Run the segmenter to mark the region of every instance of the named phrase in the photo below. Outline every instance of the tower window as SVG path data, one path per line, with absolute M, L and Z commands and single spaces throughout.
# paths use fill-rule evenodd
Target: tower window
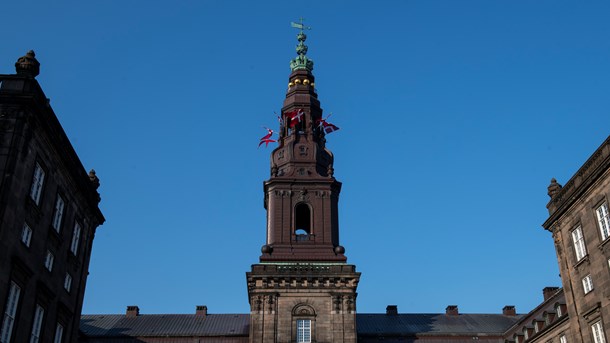
M 311 320 L 309 319 L 298 319 L 297 322 L 297 343 L 310 343 L 311 341 Z
M 296 206 L 295 211 L 295 233 L 298 240 L 307 240 L 307 236 L 311 234 L 311 212 L 309 207 L 306 203 L 301 203 Z

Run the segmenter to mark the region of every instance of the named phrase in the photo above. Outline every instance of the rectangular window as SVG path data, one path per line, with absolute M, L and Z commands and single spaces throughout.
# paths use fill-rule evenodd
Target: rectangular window
M 38 205 L 39 204 L 45 177 L 45 173 L 40 164 L 36 163 L 34 174 L 30 191 L 30 196 L 33 201 Z
M 55 335 L 54 339 L 54 343 L 62 343 L 64 327 L 60 324 L 58 323 L 56 327 Z
M 81 227 L 78 222 L 75 222 L 74 228 L 71 245 L 70 249 L 73 254 L 76 255 L 78 251 L 80 239 L 81 229 Z
M 2 327 L 0 333 L 0 343 L 8 343 L 11 339 L 13 326 L 19 301 L 20 293 L 20 288 L 15 282 L 11 282 L 9 293 L 3 318 Z
M 587 255 L 587 252 L 583 236 L 581 227 L 580 226 L 578 227 L 572 231 L 572 236 L 576 257 L 577 261 L 579 261 Z
M 593 286 L 592 279 L 591 275 L 588 275 L 582 279 L 583 287 L 585 295 L 593 290 Z
M 32 234 L 32 229 L 26 224 L 28 223 L 24 223 L 22 230 L 21 240 L 28 248 L 30 245 Z
M 606 202 L 599 207 L 597 208 L 596 212 L 600 230 L 601 232 L 602 240 L 603 240 L 607 239 L 610 235 L 610 219 L 608 211 L 608 208 Z
M 47 249 L 47 253 L 46 255 L 44 264 L 46 268 L 50 271 L 52 271 L 54 259 L 54 255 L 49 251 Z
M 311 320 L 304 320 L 300 319 L 298 320 L 297 321 L 297 343 L 310 343 L 311 341 Z
M 556 309 L 557 317 L 561 317 L 563 314 L 561 305 L 557 305 Z
M 58 194 L 55 206 L 53 218 L 52 225 L 56 232 L 60 232 L 64 209 L 64 205 L 65 205 L 63 198 L 59 195 Z
M 30 343 L 38 343 L 40 339 L 42 325 L 44 314 L 44 310 L 41 306 L 37 304 L 34 316 L 33 324 L 30 339 Z
M 599 322 L 594 323 L 591 327 L 594 340 L 595 343 L 606 343 L 606 341 L 601 321 L 597 321 Z
M 64 284 L 64 287 L 66 291 L 70 292 L 71 289 L 72 279 L 71 275 L 68 273 L 66 273 Z
M 561 335 L 559 338 L 559 342 L 562 343 L 567 343 L 567 339 L 565 335 Z

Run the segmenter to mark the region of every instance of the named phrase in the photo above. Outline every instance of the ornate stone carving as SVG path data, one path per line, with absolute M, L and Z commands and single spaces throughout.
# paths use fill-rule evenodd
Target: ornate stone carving
M 291 191 L 287 190 L 275 190 L 274 193 L 275 197 L 279 198 L 290 197 L 292 193 Z
M 548 187 L 548 194 L 550 198 L 552 198 L 562 189 L 562 185 L 558 183 L 556 179 L 552 177 L 550 185 Z
M 333 303 L 334 309 L 337 313 L 341 311 L 342 307 L 342 296 L 340 295 L 334 295 L 333 298 Z
M 23 56 L 19 58 L 15 64 L 17 74 L 22 75 L 27 75 L 32 77 L 36 77 L 39 73 L 40 69 L 40 64 L 35 57 L 35 54 L 33 50 L 30 50 Z
M 353 313 L 355 310 L 354 306 L 355 304 L 354 297 L 352 296 L 346 296 L 345 299 L 345 307 L 348 312 Z
M 307 156 L 309 148 L 308 147 L 304 145 L 300 145 L 298 148 L 299 154 L 301 156 Z
M 328 198 L 330 194 L 330 192 L 326 191 L 316 191 L 315 194 L 316 197 L 319 198 Z
M 298 201 L 305 201 L 309 200 L 309 195 L 307 190 L 305 189 L 299 191 L 297 198 Z

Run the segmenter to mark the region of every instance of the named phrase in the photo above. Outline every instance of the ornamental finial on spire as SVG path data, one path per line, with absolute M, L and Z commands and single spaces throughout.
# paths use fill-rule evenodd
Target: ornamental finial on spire
M 311 30 L 311 27 L 303 25 L 304 18 L 300 17 L 300 23 L 291 22 L 291 27 L 299 29 L 300 31 L 297 35 L 297 39 L 299 43 L 296 47 L 296 52 L 299 54 L 296 58 L 290 61 L 290 66 L 292 71 L 301 70 L 306 70 L 311 72 L 313 69 L 313 60 L 309 59 L 306 55 L 308 48 L 304 43 L 307 37 L 304 32 L 304 30 Z

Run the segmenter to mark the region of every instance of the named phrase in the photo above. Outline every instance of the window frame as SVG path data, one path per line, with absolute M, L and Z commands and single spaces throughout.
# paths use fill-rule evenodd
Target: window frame
M 296 343 L 312 343 L 312 320 L 308 318 L 296 318 Z
M 32 324 L 32 328 L 30 338 L 30 343 L 38 343 L 40 340 L 43 323 L 45 310 L 44 309 L 40 304 L 36 304 L 36 307 Z
M 2 326 L 0 328 L 0 342 L 7 342 L 7 343 L 11 341 L 15 320 L 21 294 L 21 288 L 18 284 L 12 281 L 10 286 L 2 322 Z
M 45 256 L 44 264 L 46 268 L 49 272 L 52 272 L 53 268 L 54 260 L 54 254 L 49 250 L 47 250 L 47 254 Z
M 36 205 L 40 205 L 40 201 L 42 196 L 42 192 L 44 187 L 46 172 L 40 163 L 36 161 L 32 179 L 32 183 L 31 183 L 29 195 Z
M 52 226 L 58 234 L 60 232 L 62 224 L 65 207 L 65 201 L 62 196 L 58 193 L 57 196 L 55 204 L 53 213 Z
M 584 293 L 585 295 L 593 291 L 594 287 L 591 274 L 589 274 L 583 278 L 582 281 Z
M 571 231 L 572 241 L 573 245 L 576 259 L 577 262 L 579 262 L 587 256 L 588 252 L 586 246 L 586 242 L 584 241 L 584 237 L 581 224 L 577 226 Z
M 606 340 L 601 320 L 598 320 L 598 321 L 592 324 L 591 327 L 594 343 L 606 343 Z
M 66 271 L 66 275 L 64 281 L 64 289 L 69 293 L 71 292 L 71 288 L 73 279 L 71 275 L 67 272 Z
M 56 329 L 54 337 L 54 343 L 62 343 L 63 339 L 64 327 L 61 323 L 58 322 L 56 326 Z
M 565 334 L 561 334 L 559 337 L 559 343 L 567 343 L 567 339 Z
M 33 231 L 30 226 L 26 223 L 25 222 L 22 228 L 21 241 L 25 246 L 29 248 L 31 244 L 31 240 L 33 235 Z
M 73 256 L 77 256 L 79 248 L 82 229 L 82 227 L 78 221 L 75 221 L 70 248 L 70 251 L 75 255 Z
M 601 237 L 601 241 L 604 241 L 610 237 L 610 214 L 608 208 L 607 202 L 604 202 L 598 206 L 595 210 L 597 221 L 598 227 L 600 231 Z M 603 209 L 604 213 L 600 213 L 600 209 Z

